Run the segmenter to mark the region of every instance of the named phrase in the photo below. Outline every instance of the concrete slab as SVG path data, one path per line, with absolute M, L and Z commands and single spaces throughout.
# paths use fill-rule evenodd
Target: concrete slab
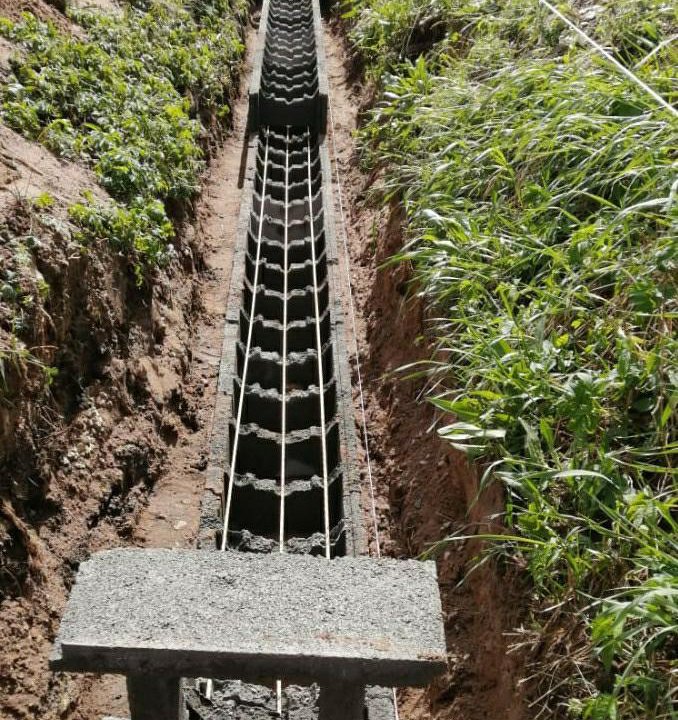
M 99 553 L 81 566 L 61 627 L 51 662 L 53 669 L 62 671 L 237 678 L 249 682 L 263 682 L 278 677 L 301 684 L 349 682 L 391 686 L 424 685 L 445 669 L 445 648 L 441 609 L 434 563 L 345 557 L 332 560 L 300 555 L 174 550 L 121 549 Z

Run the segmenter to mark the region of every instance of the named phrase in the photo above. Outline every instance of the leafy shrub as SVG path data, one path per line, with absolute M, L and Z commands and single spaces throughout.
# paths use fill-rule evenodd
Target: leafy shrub
M 144 264 L 159 266 L 165 264 L 170 258 L 173 250 L 171 242 L 174 235 L 172 223 L 167 217 L 164 206 L 158 201 L 144 201 L 139 198 L 128 206 L 114 205 L 109 206 L 96 204 L 91 202 L 74 204 L 69 210 L 70 219 L 81 229 L 74 238 L 86 247 L 97 239 L 106 239 L 113 248 L 130 259 L 133 265 L 138 284 L 143 281 Z
M 223 0 L 155 1 L 130 3 L 121 16 L 72 10 L 69 15 L 86 29 L 86 38 L 62 34 L 51 25 L 25 13 L 21 22 L 0 21 L 0 35 L 21 44 L 26 53 L 13 61 L 13 79 L 0 90 L 0 118 L 11 127 L 43 143 L 60 156 L 85 159 L 120 206 L 109 211 L 118 221 L 99 228 L 107 233 L 128 230 L 127 221 L 144 224 L 141 240 L 132 244 L 127 236 L 112 240 L 117 247 L 133 249 L 135 268 L 140 260 L 152 264 L 162 257 L 158 244 L 173 237 L 164 212 L 159 212 L 158 202 L 178 207 L 196 194 L 204 164 L 202 146 L 205 133 L 201 121 L 228 116 L 230 94 L 243 50 L 239 18 L 245 10 L 242 4 L 232 7 Z M 103 213 L 95 207 L 87 215 L 79 205 L 71 212 L 75 222 L 85 222 L 85 235 L 94 232 L 92 220 Z

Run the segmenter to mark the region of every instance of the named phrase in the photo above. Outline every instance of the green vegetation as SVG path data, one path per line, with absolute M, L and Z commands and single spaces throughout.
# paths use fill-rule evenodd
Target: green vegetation
M 381 96 L 360 134 L 364 166 L 384 169 L 380 195 L 400 198 L 407 212 L 407 242 L 393 262 L 409 263 L 417 292 L 428 301 L 436 352 L 430 363 L 411 369 L 429 379 L 429 401 L 457 419 L 439 432 L 481 462 L 483 486 L 497 478 L 505 484 L 507 535 L 491 537 L 491 553 L 527 568 L 534 590 L 528 635 L 536 669 L 532 686 L 535 714 L 598 720 L 675 718 L 676 639 L 678 628 L 678 526 L 676 519 L 676 406 L 678 402 L 678 338 L 675 331 L 678 245 L 678 122 L 576 38 L 534 0 L 441 0 L 354 0 L 347 10 L 352 40 Z M 653 0 L 581 3 L 567 13 L 668 100 L 676 100 L 678 10 L 672 4 Z
M 0 17 L 0 35 L 14 43 L 19 51 L 11 61 L 12 78 L 0 88 L 0 121 L 66 159 L 82 161 L 92 169 L 113 200 L 97 204 L 90 194 L 68 209 L 76 240 L 84 250 L 102 240 L 127 261 L 140 286 L 157 267 L 170 260 L 176 240 L 174 223 L 196 194 L 205 164 L 204 147 L 209 136 L 228 120 L 230 99 L 244 49 L 240 33 L 248 3 L 237 0 L 131 0 L 116 14 L 71 10 L 68 14 L 82 29 L 77 34 L 64 33 L 26 12 L 18 23 Z M 48 384 L 55 372 L 27 348 L 35 318 L 32 313 L 50 290 L 22 282 L 19 270 L 29 264 L 31 236 L 19 237 L 3 225 L 0 231 L 9 249 L 11 262 L 0 268 L 0 400 L 6 399 L 9 369 L 20 378 L 26 364 L 42 368 Z M 55 200 L 45 193 L 33 201 L 37 224 L 50 218 Z
M 140 282 L 144 269 L 166 261 L 174 231 L 166 213 L 176 212 L 196 194 L 204 164 L 202 148 L 208 124 L 224 120 L 243 50 L 239 25 L 247 5 L 241 0 L 135 0 L 127 4 L 121 16 L 71 10 L 70 15 L 87 32 L 84 37 L 65 34 L 27 13 L 18 24 L 0 18 L 0 34 L 21 46 L 25 53 L 13 60 L 13 80 L 0 89 L 0 119 L 9 126 L 42 143 L 61 156 L 86 160 L 116 202 L 107 208 L 79 204 L 71 210 L 71 218 L 82 228 L 81 240 L 103 237 L 128 255 Z
M 28 224 L 23 233 L 18 231 L 15 223 L 17 211 L 12 211 L 0 220 L 0 244 L 9 250 L 0 263 L 0 405 L 7 401 L 13 391 L 11 377 L 25 377 L 27 367 L 37 370 L 43 381 L 44 389 L 48 388 L 56 376 L 57 370 L 35 354 L 34 349 L 27 346 L 25 340 L 32 337 L 37 315 L 44 313 L 43 305 L 51 290 L 44 278 L 35 268 L 32 254 L 40 242 L 38 236 L 39 212 L 51 207 L 54 201 L 47 192 L 35 198 L 32 205 L 25 203 L 18 212 L 26 213 L 35 223 Z
M 172 223 L 167 217 L 163 204 L 158 200 L 137 199 L 128 205 L 101 206 L 91 202 L 78 203 L 69 208 L 69 217 L 80 229 L 75 237 L 84 247 L 100 238 L 106 238 L 114 249 L 124 253 L 130 253 L 135 257 L 144 258 L 158 262 L 168 255 L 174 235 Z M 138 285 L 143 282 L 142 266 L 138 262 L 134 268 Z

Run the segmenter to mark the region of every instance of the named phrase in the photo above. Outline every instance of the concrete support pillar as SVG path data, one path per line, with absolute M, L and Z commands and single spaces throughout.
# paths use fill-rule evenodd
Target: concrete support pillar
M 322 685 L 320 689 L 319 710 L 318 720 L 364 720 L 365 712 L 365 686 L 353 683 L 337 683 L 330 685 Z
M 186 720 L 186 715 L 180 678 L 171 678 L 155 675 L 127 675 L 127 689 L 131 720 Z

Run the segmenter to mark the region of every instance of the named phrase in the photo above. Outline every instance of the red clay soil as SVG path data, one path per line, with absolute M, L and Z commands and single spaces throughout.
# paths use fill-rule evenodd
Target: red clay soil
M 200 520 L 200 507 L 204 486 L 204 470 L 207 464 L 223 334 L 237 224 L 242 192 L 237 185 L 241 156 L 242 140 L 247 121 L 247 93 L 244 89 L 232 105 L 233 128 L 229 136 L 212 161 L 198 208 L 197 239 L 202 251 L 205 266 L 199 282 L 200 313 L 193 327 L 192 360 L 189 372 L 196 407 L 200 414 L 198 428 L 191 434 L 183 433 L 168 454 L 167 472 L 156 484 L 146 506 L 141 509 L 133 534 L 134 543 L 144 547 L 194 547 Z M 121 676 L 105 676 L 95 680 L 81 698 L 71 718 L 75 720 L 91 720 L 107 715 L 129 717 L 125 681 Z M 243 70 L 243 78 L 248 78 L 251 69 L 255 32 L 251 28 L 246 41 L 248 51 Z M 242 87 L 246 89 L 247 83 L 243 80 Z
M 126 271 L 105 247 L 93 247 L 84 259 L 70 252 L 67 240 L 59 232 L 40 227 L 25 199 L 3 208 L 3 219 L 12 221 L 3 231 L 25 233 L 32 222 L 41 242 L 40 269 L 50 282 L 50 306 L 43 333 L 71 357 L 72 373 L 58 374 L 49 397 L 40 396 L 38 384 L 28 385 L 32 370 L 24 370 L 22 394 L 11 412 L 0 406 L 0 469 L 5 479 L 21 479 L 0 493 L 0 552 L 13 542 L 17 549 L 16 566 L 30 569 L 26 577 L 0 586 L 0 716 L 3 720 L 64 719 L 93 720 L 104 714 L 128 715 L 120 679 L 54 675 L 48 670 L 48 658 L 77 565 L 95 550 L 125 545 L 175 547 L 192 546 L 197 529 L 221 346 L 233 240 L 231 231 L 240 203 L 237 179 L 247 94 L 234 107 L 236 129 L 213 158 L 195 223 L 183 228 L 176 248 L 184 260 L 156 278 L 152 289 L 141 293 L 125 282 Z M 50 189 L 51 163 L 63 173 L 71 167 L 42 161 L 43 150 L 33 145 L 41 172 L 30 170 L 31 194 Z M 2 163 L 23 163 L 24 140 L 8 135 L 2 137 Z M 9 170 L 0 195 L 12 201 L 10 182 L 19 182 Z M 88 173 L 72 168 L 79 186 L 90 187 Z M 0 263 L 12 260 L 12 250 L 0 240 Z M 0 0 L 0 13 L 15 9 L 13 0 Z M 100 347 L 111 360 L 92 362 Z M 86 376 L 87 383 L 78 389 L 76 380 Z
M 96 717 L 76 712 L 91 680 L 50 673 L 46 663 L 75 570 L 80 562 L 97 549 L 146 542 L 145 529 L 158 533 L 146 506 L 156 507 L 156 494 L 170 492 L 198 503 L 200 450 L 208 445 L 209 394 L 214 372 L 204 353 L 197 353 L 197 338 L 207 338 L 212 318 L 202 311 L 198 273 L 175 271 L 167 275 L 146 302 L 131 303 L 120 294 L 122 283 L 108 272 L 116 260 L 94 250 L 82 261 L 71 264 L 41 238 L 57 267 L 61 261 L 67 286 L 64 312 L 51 314 L 54 322 L 67 326 L 70 339 L 62 336 L 59 346 L 84 364 L 72 370 L 73 377 L 95 375 L 81 390 L 56 377 L 52 401 L 32 396 L 33 388 L 24 384 L 18 420 L 14 419 L 14 446 L 3 461 L 3 476 L 13 478 L 15 489 L 0 504 L 0 525 L 11 528 L 9 540 L 15 548 L 25 548 L 30 571 L 17 591 L 5 582 L 0 614 L 0 632 L 5 641 L 0 649 L 0 718 L 33 718 Z M 84 333 L 120 344 L 115 357 L 102 368 L 87 367 L 88 357 L 77 353 L 76 339 Z M 193 529 L 167 512 L 162 521 L 171 524 L 175 545 L 189 541 Z M 99 316 L 119 329 L 110 335 L 96 321 Z M 182 516 L 189 519 L 194 516 L 181 504 Z M 87 299 L 77 293 L 78 286 L 87 293 Z M 52 292 L 56 292 L 54 279 L 49 275 Z M 82 317 L 78 305 L 88 309 Z M 72 403 L 60 400 L 62 392 Z
M 421 302 L 407 297 L 409 274 L 405 266 L 382 270 L 376 269 L 403 245 L 403 216 L 397 205 L 376 210 L 364 202 L 372 180 L 357 170 L 352 132 L 356 126 L 357 109 L 365 103 L 366 90 L 346 79 L 350 73 L 345 64 L 348 54 L 341 35 L 328 30 L 325 35 L 336 153 L 344 194 L 351 274 L 355 294 L 357 335 L 365 393 L 366 415 L 383 552 L 393 556 L 416 556 L 450 533 L 498 530 L 490 518 L 503 507 L 500 488 L 490 489 L 473 505 L 479 481 L 464 456 L 438 437 L 434 427 L 440 419 L 430 404 L 421 401 L 422 382 L 404 380 L 394 372 L 399 367 L 430 357 L 424 335 L 425 319 Z M 452 544 L 437 560 L 449 654 L 449 673 L 424 691 L 403 691 L 399 696 L 400 716 L 408 720 L 483 720 L 488 719 L 521 720 L 527 716 L 519 683 L 520 658 L 507 652 L 507 633 L 520 623 L 522 593 L 517 581 L 488 563 L 459 585 L 481 545 L 476 541 Z M 337 188 L 334 184 L 335 209 L 339 213 Z M 338 225 L 338 243 L 342 244 L 342 225 Z M 359 425 L 359 404 L 356 396 L 356 421 Z M 369 513 L 370 499 L 365 491 L 365 505 Z M 347 339 L 349 349 L 354 348 L 353 339 Z

